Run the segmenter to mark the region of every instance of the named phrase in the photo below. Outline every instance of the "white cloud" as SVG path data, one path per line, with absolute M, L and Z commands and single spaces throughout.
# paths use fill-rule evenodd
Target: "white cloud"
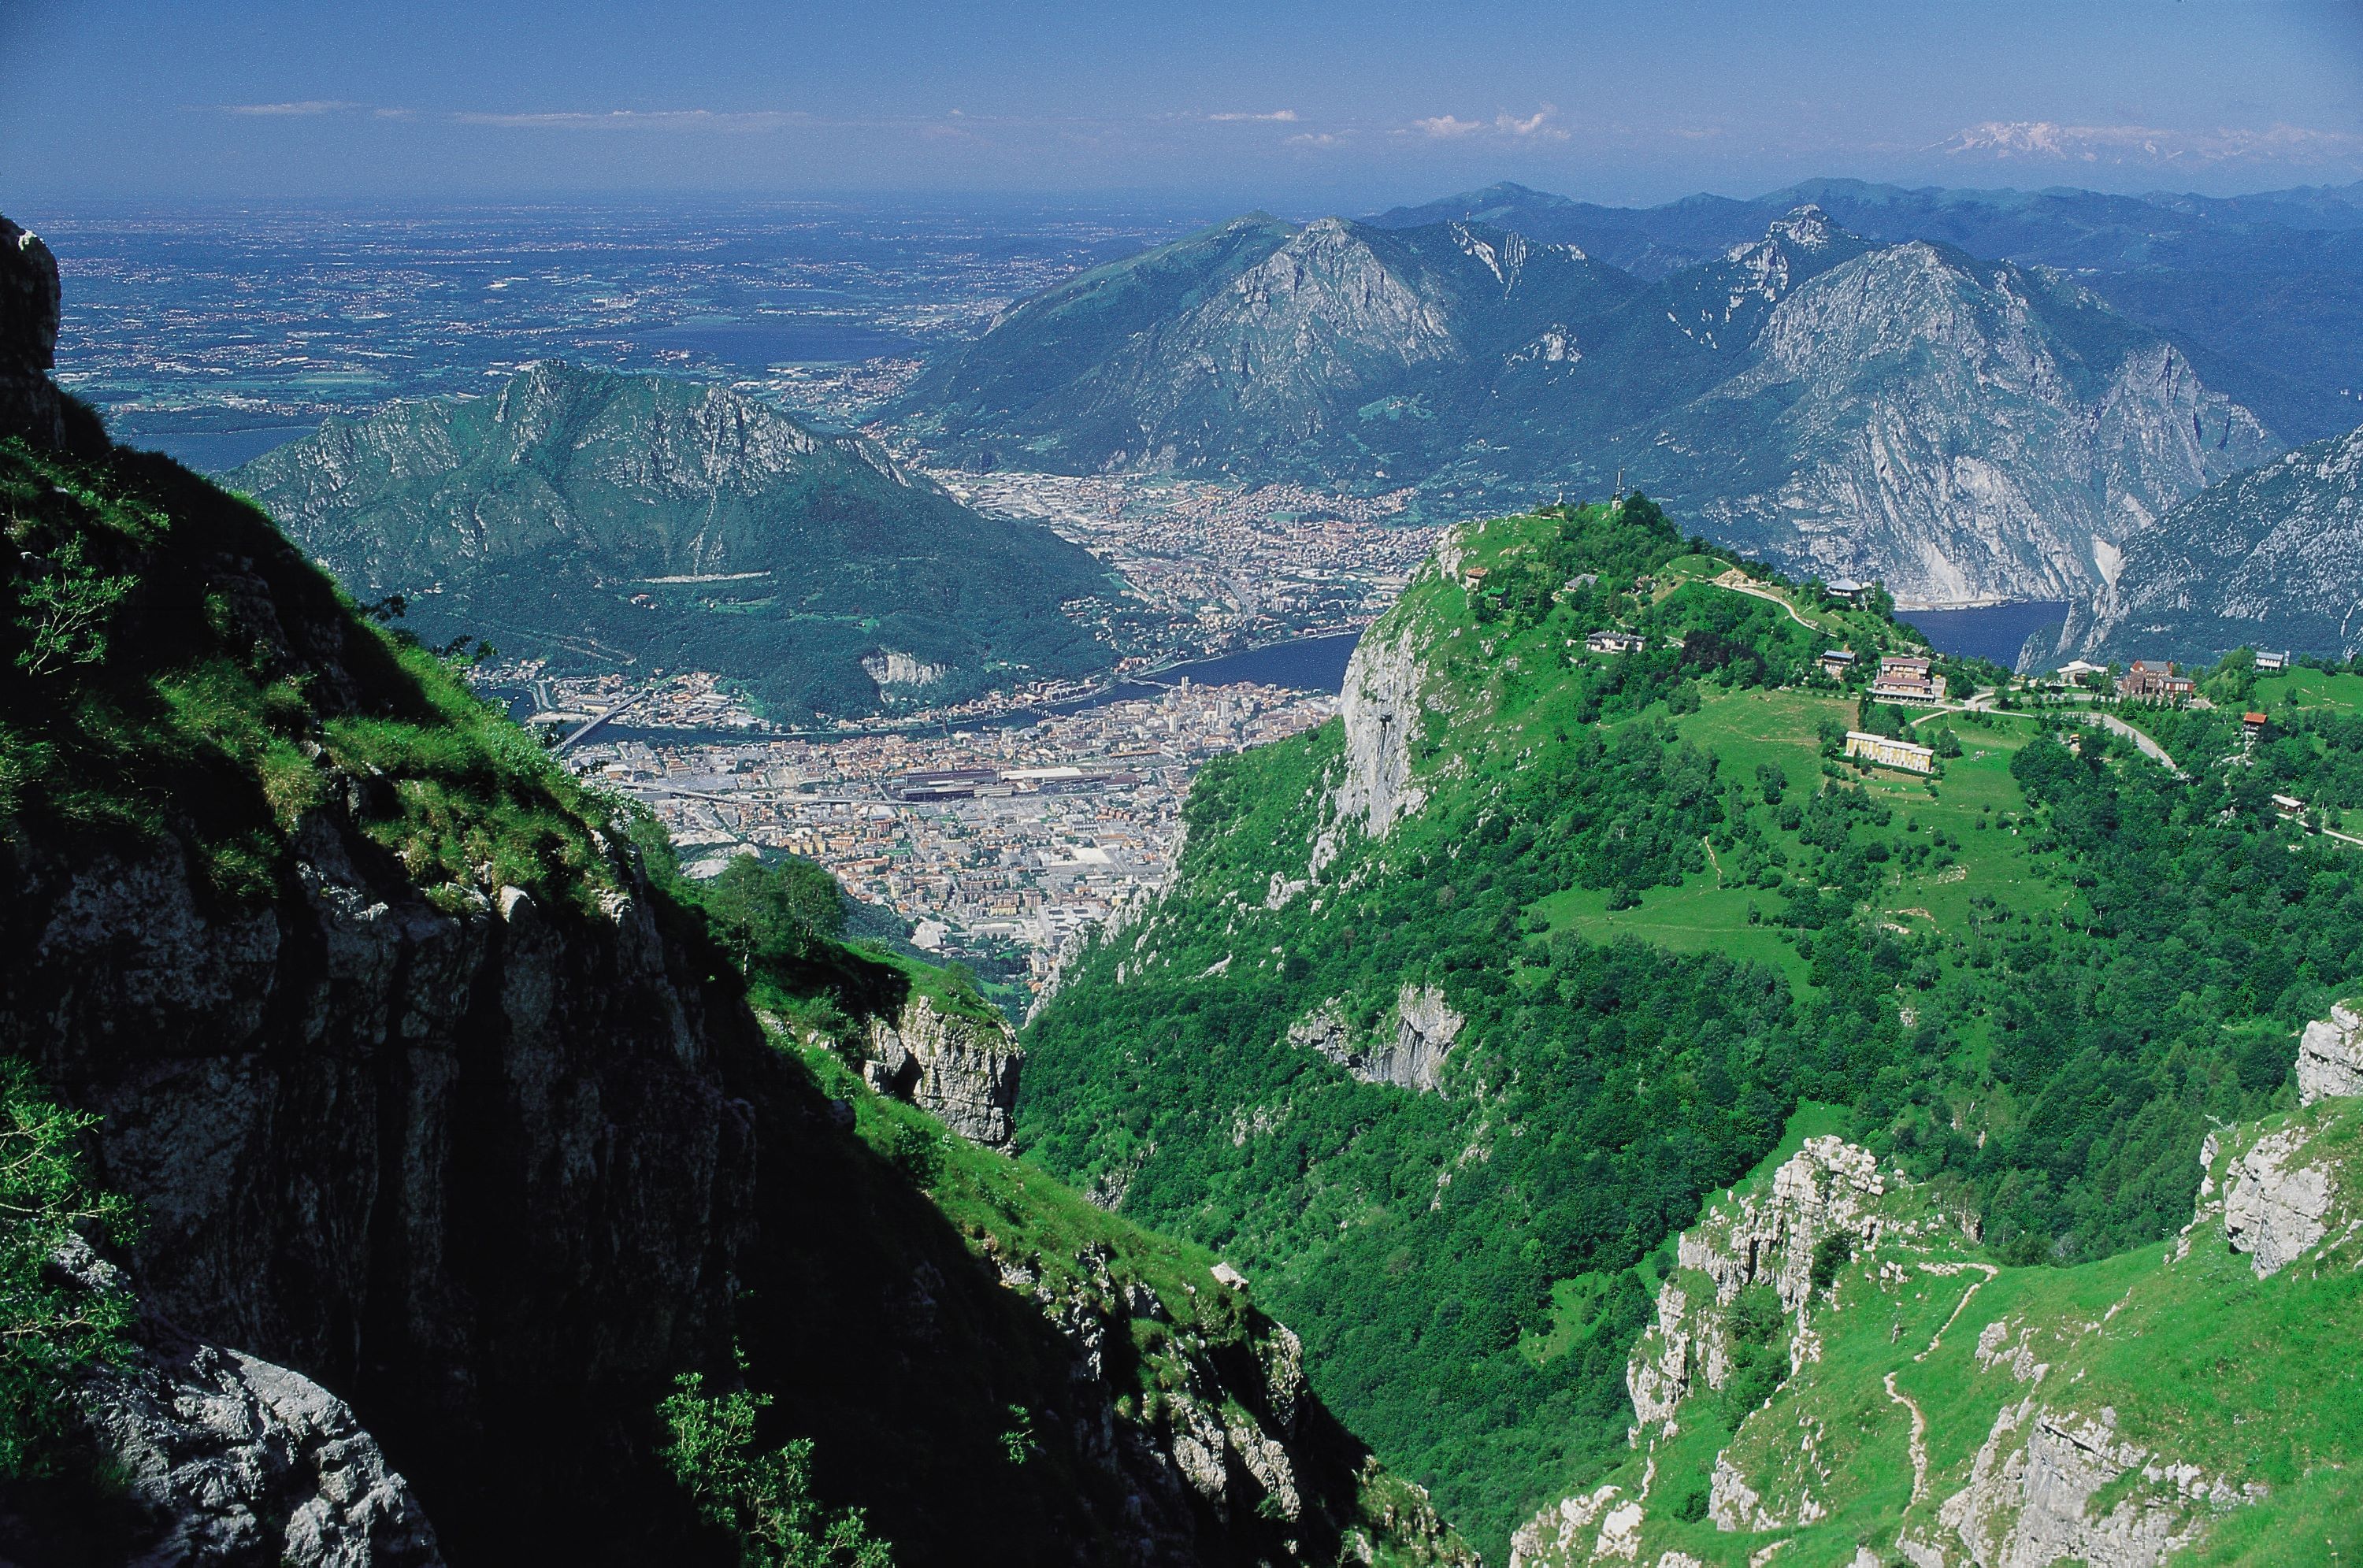
M 1415 119 L 1398 130 L 1397 135 L 1414 135 L 1440 140 L 1462 139 L 1481 136 L 1510 141 L 1567 140 L 1570 133 L 1550 123 L 1558 114 L 1554 105 L 1545 104 L 1529 116 L 1516 116 L 1505 110 L 1498 112 L 1493 120 L 1463 119 L 1450 114 Z
M 458 123 L 508 128 L 738 132 L 769 129 L 809 122 L 809 116 L 788 111 L 722 111 L 692 110 L 501 113 L 462 112 L 452 116 Z
M 1325 149 L 1342 146 L 1350 140 L 1352 132 L 1307 132 L 1295 134 L 1285 138 L 1285 146 L 1315 149 Z
M 2220 127 L 2212 130 L 2184 131 L 2135 125 L 2074 126 L 2045 121 L 1990 121 L 1960 130 L 1936 147 L 1951 156 L 2012 160 L 2122 164 L 2200 164 L 2248 161 L 2264 162 L 2345 161 L 2363 158 L 2363 137 L 2279 124 L 2263 130 Z
M 1209 114 L 1203 117 L 1209 121 L 1217 123 L 1249 122 L 1296 123 L 1300 117 L 1296 111 L 1289 108 L 1262 113 L 1253 112 L 1220 112 Z
M 1567 140 L 1570 135 L 1565 129 L 1548 123 L 1557 115 L 1555 105 L 1544 105 L 1532 115 L 1522 118 L 1513 116 L 1506 111 L 1498 113 L 1494 122 L 1494 129 L 1503 135 L 1521 139 Z
M 261 104 L 218 105 L 219 112 L 240 116 L 272 117 L 310 116 L 361 109 L 366 105 L 342 100 L 306 100 L 303 101 Z

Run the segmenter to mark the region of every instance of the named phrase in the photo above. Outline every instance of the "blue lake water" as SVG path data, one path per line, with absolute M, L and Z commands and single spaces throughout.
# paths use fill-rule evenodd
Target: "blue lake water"
M 222 474 L 291 441 L 311 434 L 318 426 L 307 424 L 222 431 L 164 433 L 125 432 L 120 438 L 125 445 L 137 448 L 163 452 L 200 473 Z
M 1151 678 L 1169 686 L 1187 677 L 1195 685 L 1216 685 L 1250 682 L 1311 691 L 1341 692 L 1347 666 L 1361 634 L 1357 631 L 1299 639 L 1172 667 Z M 1126 682 L 1097 701 L 1151 694 L 1155 689 L 1137 682 Z
M 1221 685 L 1246 682 L 1331 693 L 1341 692 L 1348 663 L 1361 634 L 1357 631 L 1292 640 L 1229 655 L 1168 667 L 1145 679 L 1123 681 L 1092 697 L 1021 711 L 989 719 L 966 721 L 963 728 L 1027 726 L 1050 712 L 1072 712 L 1116 701 L 1157 698 L 1186 678 L 1195 685 Z M 832 738 L 837 732 L 754 732 L 740 730 L 653 729 L 616 723 L 599 730 L 596 738 L 675 745 L 727 745 L 800 734 L 815 738 Z M 495 694 L 507 702 L 511 716 L 522 722 L 535 711 L 530 692 L 504 689 Z
M 1957 656 L 1984 657 L 2006 668 L 2013 668 L 2028 635 L 2063 624 L 2069 607 L 2066 602 L 2024 602 L 1958 610 L 1897 611 L 1896 617 L 1916 627 L 1939 652 Z
M 749 320 L 687 323 L 634 331 L 633 341 L 649 349 L 677 349 L 704 355 L 746 372 L 760 374 L 775 365 L 849 362 L 882 357 L 915 355 L 919 348 L 914 340 L 862 324 L 827 317 L 763 316 Z

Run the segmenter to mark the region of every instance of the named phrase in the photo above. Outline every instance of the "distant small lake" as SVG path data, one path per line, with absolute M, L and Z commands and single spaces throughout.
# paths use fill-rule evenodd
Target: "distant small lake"
M 747 372 L 760 373 L 775 365 L 849 362 L 882 357 L 915 355 L 919 348 L 915 340 L 868 326 L 829 318 L 768 316 L 748 320 L 685 323 L 634 332 L 633 340 L 651 350 L 673 349 L 705 355 Z
M 118 437 L 125 446 L 161 452 L 205 474 L 222 474 L 285 444 L 314 433 L 316 424 L 219 431 L 160 433 L 125 432 Z
M 1897 611 L 1895 616 L 1918 629 L 1939 652 L 1956 656 L 1983 657 L 2009 669 L 2014 667 L 2024 643 L 2035 633 L 2064 624 L 2069 606 L 2067 602 L 2025 602 L 1956 610 Z
M 1193 685 L 1213 686 L 1248 682 L 1315 692 L 1340 693 L 1350 657 L 1362 634 L 1357 631 L 1296 639 L 1226 656 L 1172 666 L 1146 679 L 1124 681 L 1093 696 L 965 722 L 962 727 L 996 728 L 1026 726 L 1051 713 L 1072 712 L 1118 701 L 1158 698 L 1187 678 Z M 776 738 L 838 738 L 838 732 L 713 729 L 654 729 L 619 723 L 603 727 L 594 738 L 674 745 L 750 744 Z M 489 693 L 506 702 L 511 717 L 522 723 L 536 711 L 532 692 L 517 688 L 494 688 Z
M 1186 678 L 1196 685 L 1211 686 L 1248 682 L 1335 694 L 1341 691 L 1348 665 L 1362 634 L 1355 631 L 1292 640 L 1238 653 L 1178 665 L 1159 672 L 1151 679 L 1162 685 L 1174 685 Z M 1098 701 L 1112 701 L 1154 694 L 1159 688 L 1128 680 Z

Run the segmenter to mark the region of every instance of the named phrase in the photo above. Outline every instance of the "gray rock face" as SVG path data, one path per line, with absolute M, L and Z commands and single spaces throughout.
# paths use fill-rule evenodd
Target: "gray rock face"
M 2307 1143 L 2303 1130 L 2292 1128 L 2267 1134 L 2235 1161 L 2225 1187 L 2224 1217 L 2226 1241 L 2234 1252 L 2249 1255 L 2253 1271 L 2259 1279 L 2278 1273 L 2324 1237 L 2333 1196 L 2333 1183 L 2325 1167 L 2298 1164 Z
M 1419 721 L 1419 698 L 1424 674 L 1412 644 L 1413 629 L 1406 621 L 1386 635 L 1367 635 L 1356 648 L 1347 673 L 1341 709 L 1345 752 L 1343 776 L 1331 794 L 1335 824 L 1355 823 L 1372 838 L 1384 836 L 1398 820 L 1421 809 L 1427 794 L 1412 778 L 1411 737 Z M 1315 876 L 1329 857 L 1316 845 L 1313 868 Z
M 2125 1496 L 2099 1519 L 2088 1516 L 2088 1501 L 2102 1488 L 2151 1457 L 2146 1450 L 2115 1438 L 2113 1411 L 2104 1410 L 2099 1419 L 2039 1408 L 2033 1396 L 2002 1411 L 1976 1457 L 1969 1485 L 1945 1501 L 1938 1512 L 1943 1524 L 1956 1531 L 1978 1568 L 2039 1568 L 2068 1560 L 2096 1568 L 2151 1568 L 2192 1539 L 2173 1513 L 2150 1506 L 2146 1496 Z
M 86 1370 L 69 1395 L 78 1441 L 104 1458 L 120 1491 L 98 1505 L 116 1517 L 121 1534 L 116 1544 L 137 1568 L 187 1564 L 220 1568 L 442 1568 L 436 1537 L 411 1490 L 341 1400 L 297 1373 L 195 1340 L 151 1315 L 139 1326 L 139 1347 L 127 1363 L 101 1363 Z M 83 1553 L 50 1536 L 39 1512 L 30 1518 L 0 1512 L 0 1557 L 10 1561 L 79 1560 Z M 114 1293 L 128 1288 L 124 1272 L 76 1239 L 50 1261 L 50 1277 L 71 1288 Z
M 1760 545 L 1786 564 L 1828 575 L 1882 580 L 1904 600 L 1943 603 L 2080 595 L 2114 578 L 2123 543 L 2205 485 L 2269 456 L 2278 443 L 2248 411 L 2204 387 L 2180 351 L 2110 315 L 2103 305 L 2048 276 L 1916 243 L 1876 249 L 1807 281 L 1773 307 L 1740 373 L 1663 422 L 1653 438 L 1698 455 L 1694 471 L 1657 481 L 1729 538 Z M 1756 432 L 1746 450 L 1731 446 L 1735 429 Z
M 1883 1222 L 1878 1207 L 1889 1186 L 1870 1152 L 1834 1136 L 1814 1137 L 1774 1172 L 1770 1191 L 1760 1200 L 1750 1194 L 1729 1211 L 1714 1211 L 1678 1239 L 1680 1266 L 1699 1270 L 1714 1282 L 1714 1298 L 1695 1300 L 1670 1277 L 1659 1288 L 1654 1325 L 1638 1341 L 1627 1365 L 1627 1388 L 1636 1414 L 1636 1434 L 1654 1427 L 1661 1436 L 1674 1433 L 1680 1407 L 1699 1384 L 1719 1390 L 1728 1381 L 1730 1355 L 1724 1322 L 1725 1309 L 1751 1285 L 1770 1285 L 1787 1312 L 1800 1315 L 1812 1292 L 1811 1268 L 1815 1249 L 1831 1234 L 1851 1235 L 1865 1249 L 1876 1244 Z M 1733 1501 L 1734 1518 L 1749 1517 L 1755 1504 Z
M 156 1565 L 273 1564 L 278 1568 L 442 1568 L 434 1533 L 410 1489 L 343 1402 L 296 1373 L 214 1345 L 190 1342 L 147 1353 L 130 1368 L 104 1370 L 76 1394 L 83 1421 L 119 1467 L 133 1505 L 153 1526 L 156 1538 L 137 1562 Z
M 2355 613 L 2363 598 L 2363 429 L 2298 448 L 2195 495 L 2125 542 L 2123 566 L 2077 606 L 2058 646 L 2059 658 L 2070 654 L 2203 659 L 2242 645 L 2346 657 L 2363 647 L 2363 620 Z
M 938 1010 L 927 997 L 913 996 L 894 1020 L 871 1019 L 866 1046 L 873 1084 L 926 1110 L 960 1135 L 990 1147 L 1006 1147 L 1014 1131 L 1013 1114 L 1024 1053 L 1007 1024 L 952 1016 Z
M 1715 1281 L 1718 1301 L 1727 1303 L 1751 1284 L 1770 1284 L 1785 1309 L 1793 1313 L 1810 1294 L 1812 1254 L 1824 1238 L 1836 1232 L 1852 1235 L 1866 1245 L 1875 1242 L 1880 1222 L 1873 1209 L 1888 1185 L 1870 1152 L 1836 1137 L 1809 1138 L 1799 1153 L 1775 1170 L 1770 1195 L 1763 1203 L 1743 1198 L 1737 1215 L 1726 1225 L 1703 1223 L 1683 1234 L 1678 1245 L 1680 1264 L 1700 1270 Z
M 1358 1043 L 1343 1016 L 1328 1004 L 1287 1030 L 1290 1043 L 1317 1052 L 1365 1083 L 1384 1083 L 1417 1093 L 1437 1092 L 1445 1063 L 1465 1022 L 1465 1016 L 1450 1008 L 1439 988 L 1414 986 L 1406 981 L 1397 995 L 1393 1034 Z
M 59 392 L 50 379 L 60 321 L 61 297 L 57 267 L 51 253 L 39 237 L 0 215 L 0 434 L 20 434 L 37 447 L 55 447 L 64 439 Z
M 2310 1021 L 2302 1034 L 2295 1070 L 2302 1106 L 2323 1099 L 2363 1096 L 2363 1016 L 2343 1003 L 2334 1007 L 2328 1019 Z

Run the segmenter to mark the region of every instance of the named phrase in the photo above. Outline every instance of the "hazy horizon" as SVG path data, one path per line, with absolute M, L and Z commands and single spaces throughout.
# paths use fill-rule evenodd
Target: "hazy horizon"
M 1353 213 L 1508 180 L 1606 204 L 1646 205 L 1701 192 L 1747 197 L 1824 175 L 1917 185 L 2226 193 L 2363 180 L 2363 8 L 2351 4 L 1823 6 L 1782 14 L 1725 0 L 1650 8 L 1505 4 L 1444 13 L 1410 6 L 1207 5 L 1184 14 L 1069 5 L 677 7 L 404 5 L 361 15 L 283 4 L 215 7 L 15 0 L 0 44 L 0 159 L 10 201 L 611 201 L 714 196 L 911 202 L 964 200 Z

